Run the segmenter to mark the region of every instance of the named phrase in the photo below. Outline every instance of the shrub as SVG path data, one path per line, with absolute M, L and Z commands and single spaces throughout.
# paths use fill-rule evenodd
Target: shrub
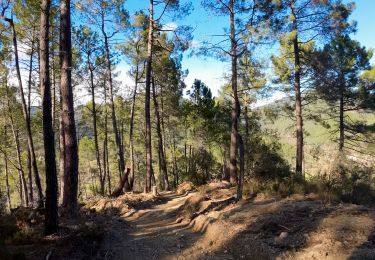
M 249 139 L 247 145 L 248 149 L 245 154 L 246 166 L 246 174 L 254 178 L 264 181 L 272 181 L 281 180 L 292 176 L 289 163 L 281 156 L 281 146 L 275 136 L 267 136 L 266 140 L 260 136 L 256 136 Z
M 348 159 L 342 155 L 338 155 L 329 164 L 322 168 L 322 169 L 316 176 L 312 177 L 309 186 L 309 190 L 318 193 L 324 200 L 333 201 L 341 201 L 351 203 L 373 206 L 375 202 L 375 191 L 374 180 L 375 168 L 372 166 L 367 166 L 355 161 Z

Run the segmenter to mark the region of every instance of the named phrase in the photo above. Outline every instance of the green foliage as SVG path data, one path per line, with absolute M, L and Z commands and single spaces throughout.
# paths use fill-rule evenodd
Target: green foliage
M 190 166 L 186 176 L 183 175 L 184 179 L 192 181 L 195 185 L 201 185 L 207 183 L 207 181 L 211 179 L 211 175 L 215 168 L 216 163 L 211 153 L 202 147 L 195 151 L 189 159 L 189 166 Z
M 269 136 L 268 139 L 270 140 L 265 140 L 260 136 L 254 138 L 253 135 L 248 141 L 247 146 L 249 150 L 246 162 L 248 166 L 246 170 L 250 175 L 260 180 L 265 180 L 263 181 L 281 179 L 285 178 L 290 177 L 291 171 L 289 163 L 282 157 L 281 150 L 281 145 L 275 137 Z M 257 133 L 260 135 L 261 133 Z

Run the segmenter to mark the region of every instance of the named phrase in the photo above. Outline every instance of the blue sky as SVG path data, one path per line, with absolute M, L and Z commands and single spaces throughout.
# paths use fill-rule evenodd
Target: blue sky
M 162 23 L 172 26 L 177 25 L 191 25 L 194 29 L 194 42 L 197 44 L 205 40 L 215 40 L 215 34 L 219 34 L 223 32 L 223 28 L 227 27 L 229 17 L 220 17 L 212 15 L 203 9 L 200 4 L 202 0 L 192 0 L 193 8 L 190 15 L 181 20 L 173 20 L 166 16 Z M 229 67 L 227 63 L 221 62 L 212 58 L 192 56 L 192 57 L 185 55 L 182 63 L 183 69 L 189 69 L 189 74 L 185 81 L 189 88 L 196 77 L 204 82 L 211 88 L 214 94 L 217 94 L 218 89 L 225 83 L 224 74 L 228 71 Z M 352 37 L 368 48 L 375 48 L 375 0 L 356 0 L 356 8 L 354 12 L 351 16 L 352 20 L 356 20 L 358 24 L 358 32 Z M 145 0 L 128 0 L 125 6 L 131 15 L 136 11 L 141 9 L 148 14 L 148 7 L 149 1 Z M 371 63 L 375 64 L 375 58 L 373 58 Z

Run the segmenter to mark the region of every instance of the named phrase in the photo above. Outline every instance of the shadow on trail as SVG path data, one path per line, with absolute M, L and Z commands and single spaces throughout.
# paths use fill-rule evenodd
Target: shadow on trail
M 253 218 L 253 220 L 229 240 L 223 243 L 217 251 L 218 255 L 222 251 L 226 252 L 230 256 L 226 259 L 274 259 L 279 256 L 287 257 L 287 253 L 297 251 L 305 247 L 309 234 L 313 233 L 318 227 L 322 220 L 328 216 L 334 208 L 325 206 L 319 201 L 282 201 L 278 202 L 270 200 L 265 203 L 259 203 L 249 204 L 235 210 L 227 213 L 229 222 L 236 224 L 242 221 L 246 221 L 245 218 Z M 257 209 L 257 214 L 251 214 L 251 211 Z
M 375 228 L 368 237 L 366 242 L 365 242 L 360 246 L 353 251 L 351 255 L 348 259 L 351 260 L 367 260 L 374 259 L 375 251 Z
M 170 256 L 177 256 L 183 248 L 192 246 L 199 235 L 194 232 L 190 229 L 188 224 L 177 223 L 176 218 L 180 208 L 189 194 L 180 195 L 172 194 L 166 194 L 156 200 L 151 207 L 137 207 L 138 210 L 132 212 L 123 219 L 119 220 L 127 224 L 125 228 L 121 229 L 115 225 L 111 227 L 105 240 L 101 254 L 101 256 L 107 259 L 160 259 Z
M 163 199 L 164 204 L 156 204 L 148 209 L 136 211 L 124 219 L 132 227 L 125 230 L 114 232 L 107 240 L 104 251 L 107 259 L 272 259 L 290 251 L 295 251 L 303 248 L 309 233 L 314 232 L 322 220 L 330 214 L 333 208 L 324 205 L 319 201 L 282 201 L 270 200 L 259 202 L 248 201 L 227 211 L 218 218 L 208 218 L 200 222 L 196 219 L 191 223 L 176 223 L 178 212 L 187 196 L 181 196 L 171 195 Z M 236 233 L 230 235 L 230 227 L 247 223 Z
M 364 212 L 353 205 L 352 211 L 349 206 L 327 205 L 317 200 L 311 200 L 307 198 L 277 200 L 273 199 L 254 202 L 249 200 L 230 205 L 226 208 L 220 207 L 215 208 L 206 214 L 201 214 L 189 223 L 177 221 L 181 208 L 187 199 L 195 194 L 178 195 L 171 193 L 167 193 L 150 202 L 137 204 L 135 209 L 123 215 L 117 208 L 109 209 L 104 212 L 88 213 L 87 222 L 99 223 L 105 228 L 99 249 L 86 252 L 85 257 L 71 259 L 190 259 L 214 260 L 231 259 L 289 259 L 299 257 L 298 253 L 309 253 L 312 248 L 315 255 L 310 254 L 311 258 L 320 259 L 326 257 L 333 260 L 335 247 L 329 248 L 318 238 L 340 241 L 343 235 L 352 234 L 356 227 L 362 223 L 356 223 L 355 217 Z M 374 230 L 368 237 L 368 241 L 357 247 L 349 259 L 374 259 L 363 257 L 367 251 L 374 251 L 375 235 Z M 339 223 L 334 222 L 341 216 L 347 216 Z M 315 246 L 319 247 L 320 253 L 316 250 Z

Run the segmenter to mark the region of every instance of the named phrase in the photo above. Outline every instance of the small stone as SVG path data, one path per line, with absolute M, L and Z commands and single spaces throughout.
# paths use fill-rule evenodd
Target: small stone
M 279 236 L 279 239 L 283 239 L 287 237 L 288 236 L 288 232 L 281 232 Z
M 182 244 L 177 244 L 177 246 L 180 250 L 181 249 L 184 247 Z

